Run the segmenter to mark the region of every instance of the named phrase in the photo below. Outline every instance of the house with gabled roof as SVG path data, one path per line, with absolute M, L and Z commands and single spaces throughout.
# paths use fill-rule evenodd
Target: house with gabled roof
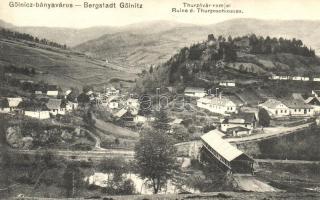
M 115 116 L 115 117 L 119 119 L 127 112 L 127 109 L 123 108 L 121 109 L 113 115 Z
M 61 115 L 65 115 L 66 111 L 66 104 L 61 101 L 63 100 L 59 99 L 49 99 L 47 103 L 46 104 L 47 108 L 50 110 L 50 114 L 54 116 L 58 114 Z
M 299 99 L 282 99 L 281 101 L 289 108 L 290 116 L 313 116 L 314 114 L 314 108 L 311 106 L 305 103 L 303 100 Z
M 232 116 L 225 117 L 221 123 L 221 128 L 220 126 L 221 131 L 226 132 L 228 132 L 229 129 L 239 127 L 245 128 L 247 130 L 246 133 L 251 134 L 252 130 L 256 127 L 257 120 L 256 115 L 255 113 L 243 112 L 242 112 L 235 115 L 230 115 Z M 241 129 L 242 131 L 244 130 L 242 129 Z
M 265 109 L 269 114 L 271 118 L 275 118 L 289 116 L 290 114 L 290 110 L 285 104 L 278 100 L 274 99 L 269 99 L 263 103 L 259 104 L 258 107 Z
M 252 133 L 252 129 L 250 129 L 240 126 L 234 126 L 236 127 L 229 128 L 226 133 L 227 133 L 228 136 L 232 136 L 234 137 L 241 136 L 250 135 Z
M 253 159 L 222 138 L 221 134 L 218 133 L 218 131 L 211 131 L 201 136 L 201 140 L 203 144 L 201 150 L 201 154 L 200 158 L 201 162 L 206 162 L 211 163 L 225 171 L 229 171 L 235 173 L 252 173 L 253 169 Z
M 9 105 L 10 111 L 14 111 L 18 109 L 18 105 L 24 100 L 20 97 L 8 97 L 7 100 Z
M 49 109 L 47 107 L 43 102 L 38 102 L 24 101 L 20 103 L 19 106 L 23 111 L 24 115 L 30 117 L 40 119 L 49 119 L 50 117 Z
M 270 99 L 265 102 L 261 104 L 257 105 L 260 107 L 266 109 L 272 118 L 283 117 L 288 116 L 305 117 L 309 117 L 314 115 L 314 111 L 313 107 L 304 102 L 303 100 L 299 99 L 282 99 L 280 100 Z
M 238 113 L 239 108 L 237 104 L 230 99 L 226 97 L 222 97 L 206 96 L 208 97 L 204 97 L 197 100 L 197 105 L 198 107 L 206 109 L 214 113 L 216 113 L 224 115 L 228 115 L 232 113 Z
M 320 97 L 316 96 L 312 97 L 308 97 L 304 102 L 309 105 L 314 106 L 319 106 L 320 108 Z

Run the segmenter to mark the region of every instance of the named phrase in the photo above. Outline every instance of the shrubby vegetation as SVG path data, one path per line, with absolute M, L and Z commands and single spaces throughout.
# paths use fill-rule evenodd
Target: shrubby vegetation
M 260 110 L 259 108 L 258 116 L 259 120 L 259 124 L 264 127 L 268 127 L 270 125 L 270 121 L 271 119 L 269 115 L 268 111 L 262 108 Z
M 62 126 L 52 124 L 47 121 L 39 121 L 39 120 L 26 117 L 16 120 L 14 119 L 9 122 L 11 123 L 6 123 L 5 128 L 5 135 L 7 144 L 13 148 L 22 149 L 52 148 L 60 147 L 58 148 L 71 148 L 76 150 L 81 149 L 87 150 L 91 150 L 94 145 L 95 141 L 89 134 L 82 130 L 76 130 L 75 128 L 66 126 Z M 81 138 L 81 142 L 77 141 Z

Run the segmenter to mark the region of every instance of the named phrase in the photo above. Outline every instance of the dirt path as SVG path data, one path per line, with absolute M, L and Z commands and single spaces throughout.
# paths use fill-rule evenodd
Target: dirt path
M 243 191 L 254 192 L 278 192 L 281 191 L 269 185 L 268 184 L 256 179 L 254 176 L 250 175 L 242 175 L 234 174 L 234 179 L 237 184 L 239 190 Z
M 254 141 L 258 141 L 272 138 L 277 137 L 279 137 L 293 133 L 309 128 L 313 123 L 313 122 L 309 123 L 308 123 L 297 126 L 291 127 L 274 127 L 264 128 L 263 131 L 264 133 L 257 134 L 244 137 L 236 138 L 230 138 L 224 139 L 227 141 L 231 143 L 242 143 Z
M 122 127 L 120 127 L 116 125 L 109 122 L 106 122 L 102 120 L 98 119 L 93 115 L 92 116 L 95 121 L 96 121 L 95 126 L 98 130 L 102 131 L 102 132 L 110 134 L 116 137 L 134 138 L 138 138 L 139 136 L 139 134 L 138 133 Z
M 268 159 L 255 159 L 256 162 L 261 163 L 275 163 L 292 164 L 320 164 L 320 161 L 315 161 L 299 160 L 284 160 Z
M 67 159 L 80 160 L 90 160 L 88 159 L 97 160 L 102 160 L 109 157 L 122 157 L 126 159 L 132 160 L 134 157 L 134 151 L 129 150 L 115 149 L 99 149 L 101 150 L 87 151 L 81 151 L 61 150 L 49 150 L 49 152 L 56 156 L 59 156 Z M 21 150 L 11 149 L 9 152 L 13 154 L 32 155 L 40 155 L 48 152 L 48 150 Z

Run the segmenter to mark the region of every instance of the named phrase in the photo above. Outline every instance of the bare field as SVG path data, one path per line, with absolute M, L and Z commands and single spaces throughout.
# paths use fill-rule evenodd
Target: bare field
M 123 80 L 133 81 L 136 77 L 136 71 L 112 64 L 107 63 L 80 55 L 70 51 L 54 51 L 42 49 L 34 47 L 30 47 L 21 42 L 0 40 L 0 48 L 5 49 L 5 51 L 0 51 L 0 66 L 14 65 L 18 67 L 34 67 L 38 73 L 34 76 L 28 78 L 31 80 L 38 81 L 43 80 L 51 84 L 55 84 L 59 85 L 63 88 L 68 87 L 80 87 L 84 85 L 95 85 L 97 86 L 107 84 L 111 79 L 116 78 Z

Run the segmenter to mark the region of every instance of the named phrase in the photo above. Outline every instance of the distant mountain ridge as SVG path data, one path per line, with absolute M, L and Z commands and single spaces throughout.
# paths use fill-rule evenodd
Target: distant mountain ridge
M 106 34 L 111 34 L 116 33 L 127 32 L 140 34 L 162 32 L 174 28 L 184 26 L 192 26 L 191 24 L 177 23 L 176 22 L 164 21 L 161 20 L 131 24 L 124 26 L 98 26 L 86 28 L 79 29 L 75 28 L 57 27 L 33 26 L 16 26 L 12 24 L 6 22 L 0 19 L 0 27 L 6 28 L 21 32 L 26 33 L 39 37 L 48 39 L 62 44 L 65 44 L 71 47 L 75 46 L 84 42 L 98 38 Z
M 235 19 L 211 25 L 198 26 L 194 25 L 176 27 L 160 32 L 154 32 L 147 34 L 136 33 L 136 37 L 124 38 L 126 37 L 123 33 L 106 34 L 96 39 L 78 45 L 74 48 L 80 51 L 101 58 L 110 57 L 117 61 L 126 63 L 131 66 L 144 66 L 150 64 L 158 64 L 166 61 L 181 48 L 188 46 L 194 43 L 201 42 L 208 34 L 221 35 L 227 37 L 228 35 L 235 36 L 241 36 L 254 33 L 258 36 L 280 37 L 292 39 L 297 38 L 303 40 L 306 45 L 311 47 L 316 50 L 316 53 L 320 53 L 320 40 L 316 39 L 320 37 L 320 21 L 307 21 L 297 20 L 293 21 L 271 20 L 245 19 Z M 121 34 L 121 39 L 114 43 L 115 34 L 119 37 Z
M 291 38 L 299 38 L 307 45 L 315 49 L 318 55 L 320 52 L 320 40 L 318 40 L 320 33 L 320 20 L 313 21 L 305 20 L 269 20 L 251 19 L 239 18 L 225 21 L 209 25 L 198 25 L 188 24 L 170 21 L 154 21 L 139 23 L 118 27 L 105 26 L 80 29 L 66 28 L 34 27 L 18 27 L 11 24 L 0 21 L 0 26 L 27 33 L 64 44 L 77 50 L 98 58 L 111 60 L 131 66 L 142 67 L 152 64 L 158 64 L 166 61 L 181 48 L 201 41 L 209 34 L 228 36 L 228 35 L 237 36 L 241 36 L 253 33 L 263 36 Z

